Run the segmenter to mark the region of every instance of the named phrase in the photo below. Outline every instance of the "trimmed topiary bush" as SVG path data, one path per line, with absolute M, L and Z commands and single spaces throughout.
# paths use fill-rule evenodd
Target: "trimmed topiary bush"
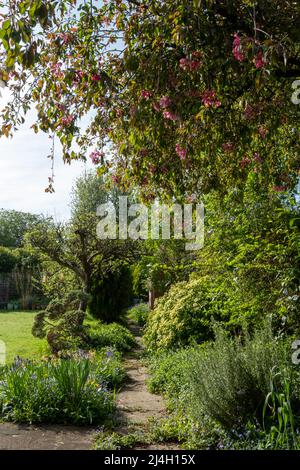
M 229 317 L 226 311 L 224 312 L 223 307 L 226 300 L 226 295 L 224 290 L 217 288 L 213 288 L 212 283 L 208 276 L 201 278 L 175 284 L 171 288 L 166 294 L 157 301 L 155 309 L 149 315 L 146 331 L 144 338 L 147 348 L 154 351 L 172 349 L 186 346 L 190 344 L 203 342 L 213 338 L 212 325 L 212 320 L 217 320 L 228 321 Z

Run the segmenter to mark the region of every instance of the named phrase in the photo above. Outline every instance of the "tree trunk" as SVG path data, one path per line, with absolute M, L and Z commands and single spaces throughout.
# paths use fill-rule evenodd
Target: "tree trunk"
M 156 297 L 156 293 L 154 289 L 150 289 L 152 290 L 149 290 L 149 306 L 150 310 L 153 310 L 154 309 L 154 305 Z

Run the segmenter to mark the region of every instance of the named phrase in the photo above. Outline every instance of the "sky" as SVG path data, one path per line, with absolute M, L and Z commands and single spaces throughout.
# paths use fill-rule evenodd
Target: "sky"
M 55 194 L 44 193 L 48 183 L 48 178 L 51 174 L 51 161 L 46 157 L 50 154 L 51 142 L 47 135 L 42 133 L 36 134 L 29 128 L 34 122 L 34 112 L 30 111 L 23 126 L 19 130 L 12 139 L 0 137 L 0 208 L 36 213 L 40 213 L 53 216 L 58 221 L 66 220 L 70 214 L 69 204 L 70 200 L 70 193 L 75 180 L 79 176 L 87 169 L 92 168 L 90 163 L 74 162 L 70 165 L 64 165 L 57 145 L 55 160 Z M 0 110 L 7 103 L 8 95 L 6 91 L 1 89 Z

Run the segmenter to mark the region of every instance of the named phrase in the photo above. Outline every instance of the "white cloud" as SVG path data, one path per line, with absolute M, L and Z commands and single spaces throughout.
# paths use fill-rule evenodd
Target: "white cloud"
M 53 215 L 59 220 L 66 219 L 69 215 L 70 192 L 75 178 L 82 174 L 86 167 L 90 168 L 92 165 L 74 161 L 70 166 L 63 163 L 59 150 L 56 152 L 55 165 L 55 194 L 45 193 L 45 189 L 48 184 L 48 178 L 51 174 L 51 161 L 45 157 L 50 153 L 51 143 L 47 135 L 41 133 L 36 134 L 29 128 L 34 121 L 34 113 L 29 113 L 25 123 L 15 135 L 13 139 L 7 139 L 3 136 L 0 140 L 0 208 L 12 209 Z M 4 105 L 8 95 L 2 92 L 3 96 L 0 100 L 0 109 Z

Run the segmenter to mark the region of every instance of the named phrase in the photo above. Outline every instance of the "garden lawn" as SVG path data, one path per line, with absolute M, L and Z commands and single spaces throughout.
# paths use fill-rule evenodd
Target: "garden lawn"
M 47 352 L 47 345 L 46 340 L 39 339 L 32 336 L 31 330 L 36 312 L 0 312 L 0 340 L 5 342 L 6 346 L 6 362 L 9 363 L 13 361 L 14 357 L 18 355 L 25 358 L 37 358 Z

